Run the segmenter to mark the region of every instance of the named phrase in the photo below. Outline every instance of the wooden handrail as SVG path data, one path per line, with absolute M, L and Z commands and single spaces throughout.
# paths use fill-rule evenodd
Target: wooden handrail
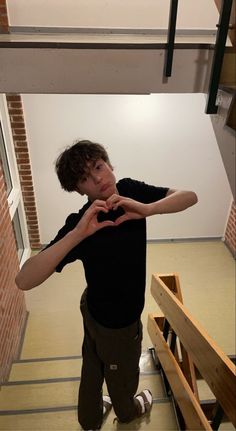
M 194 394 L 199 402 L 199 398 L 197 385 L 194 365 L 191 357 L 185 349 L 182 344 L 180 344 L 182 359 L 181 364 L 181 368 Z M 178 274 L 174 273 L 175 274 L 168 274 L 162 275 L 162 280 L 170 290 L 178 299 L 183 304 L 183 299 L 179 279 Z M 179 360 L 179 358 L 176 359 Z
M 186 350 L 191 356 L 195 365 L 207 383 L 222 407 L 229 420 L 236 426 L 236 413 L 235 409 L 236 403 L 236 378 L 235 367 L 232 362 L 210 337 L 197 321 L 192 317 L 188 311 L 169 289 L 163 281 L 165 276 L 154 274 L 152 277 L 151 292 L 160 308 Z M 160 339 L 159 335 L 155 336 Z
M 181 411 L 188 430 L 195 431 L 213 431 L 201 407 L 190 386 L 173 354 L 167 344 L 156 322 L 154 315 L 149 314 L 148 323 L 148 332 L 152 341 L 159 360 L 166 375 L 175 399 Z

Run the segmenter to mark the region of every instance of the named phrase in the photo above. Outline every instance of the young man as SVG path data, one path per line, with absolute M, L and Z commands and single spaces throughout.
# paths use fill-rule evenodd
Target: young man
M 31 289 L 44 281 L 55 271 L 60 272 L 65 265 L 78 259 L 82 261 L 84 267 L 87 285 L 81 299 L 81 309 L 84 324 L 83 363 L 79 393 L 78 414 L 79 421 L 84 430 L 99 430 L 103 420 L 103 414 L 110 410 L 112 404 L 118 420 L 122 422 L 128 422 L 150 411 L 152 400 L 151 392 L 146 389 L 135 396 L 139 381 L 139 361 L 141 353 L 142 325 L 140 318 L 144 305 L 146 266 L 146 217 L 158 214 L 171 213 L 184 210 L 197 202 L 196 193 L 189 191 L 178 191 L 163 187 L 156 187 L 126 177 L 117 183 L 107 153 L 103 146 L 89 141 L 80 141 L 64 151 L 57 160 L 56 169 L 62 188 L 70 192 L 75 191 L 82 195 L 87 195 L 88 200 L 78 213 L 71 214 L 54 239 L 45 249 L 25 263 L 16 278 L 16 282 L 19 288 L 25 290 Z M 102 387 L 105 379 L 110 397 L 102 397 Z

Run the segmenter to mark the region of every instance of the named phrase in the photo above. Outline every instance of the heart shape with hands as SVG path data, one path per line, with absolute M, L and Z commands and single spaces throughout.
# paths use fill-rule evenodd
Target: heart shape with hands
M 125 214 L 125 212 L 123 208 L 119 206 L 117 209 L 112 209 L 107 212 L 100 211 L 97 216 L 97 221 L 100 223 L 108 220 L 111 221 L 115 222 L 117 219 Z
M 99 223 L 110 222 L 117 226 L 125 221 L 133 219 L 137 219 L 142 218 L 147 216 L 148 205 L 134 200 L 130 198 L 122 196 L 115 194 L 108 198 L 106 202 L 102 202 L 102 206 L 100 201 L 96 201 L 100 207 L 97 213 L 97 222 Z
M 115 221 L 120 217 L 126 213 L 122 207 L 118 207 L 117 209 L 112 209 L 110 210 L 106 213 L 102 211 L 99 212 L 97 216 L 97 221 L 100 223 L 107 220 L 114 221 Z
M 150 214 L 150 210 L 148 208 L 149 205 L 136 201 L 130 198 L 114 194 L 105 201 L 98 199 L 92 202 L 92 203 L 86 211 L 76 227 L 80 232 L 80 237 L 85 238 L 95 233 L 96 231 L 106 227 L 113 227 L 118 226 L 122 223 L 129 220 L 143 218 Z

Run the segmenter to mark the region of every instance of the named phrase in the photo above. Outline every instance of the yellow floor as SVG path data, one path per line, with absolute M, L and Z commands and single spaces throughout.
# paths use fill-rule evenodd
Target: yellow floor
M 13 416 L 3 417 L 4 422 L 3 423 L 4 428 L 0 428 L 1 430 L 22 431 L 60 431 L 78 431 L 81 429 L 78 425 L 75 408 L 71 411 L 52 412 L 37 414 L 27 414 L 19 416 Z M 129 424 L 118 424 L 117 422 L 113 423 L 114 415 L 113 411 L 111 411 L 103 425 L 102 430 L 107 431 L 124 430 L 128 430 L 132 431 L 137 430 L 158 431 L 177 430 L 173 411 L 169 405 L 160 403 L 153 406 L 151 414 L 149 417 L 144 417 Z M 0 427 L 1 425 L 1 416 L 0 418 Z
M 235 354 L 235 261 L 222 241 L 193 241 L 193 242 L 165 243 L 154 243 L 148 244 L 147 259 L 147 275 L 146 302 L 142 317 L 144 328 L 143 350 L 149 347 L 151 342 L 146 330 L 145 324 L 149 312 L 154 312 L 159 309 L 150 293 L 151 275 L 156 272 L 161 273 L 178 273 L 185 306 L 186 306 L 195 319 L 197 319 L 226 354 Z M 55 274 L 39 287 L 26 293 L 27 308 L 30 313 L 25 342 L 22 353 L 22 358 L 69 355 L 80 355 L 83 330 L 79 307 L 80 296 L 86 286 L 82 265 L 79 261 L 64 268 L 61 274 Z
M 25 336 L 19 362 L 13 365 L 8 386 L 3 386 L 0 392 L 0 431 L 6 431 L 43 431 L 58 430 L 69 431 L 80 430 L 76 417 L 76 407 L 81 367 L 81 350 L 83 331 L 79 307 L 80 296 L 86 286 L 82 266 L 79 262 L 66 267 L 61 274 L 55 274 L 41 286 L 26 293 L 27 307 L 29 314 Z M 192 241 L 194 242 L 162 243 L 148 243 L 146 302 L 142 317 L 144 330 L 143 351 L 140 363 L 141 373 L 139 388 L 151 387 L 155 400 L 150 417 L 124 425 L 112 424 L 114 412 L 110 413 L 102 429 L 112 431 L 116 429 L 125 430 L 133 430 L 164 431 L 177 429 L 173 408 L 164 394 L 160 376 L 155 369 L 148 349 L 152 346 L 146 327 L 148 312 L 158 313 L 158 307 L 150 293 L 151 273 L 178 273 L 185 305 L 193 316 L 203 325 L 209 334 L 226 354 L 235 354 L 235 262 L 231 254 L 221 241 Z M 232 425 L 223 423 L 219 430 L 233 430 Z M 201 389 L 204 399 L 212 394 L 205 387 Z

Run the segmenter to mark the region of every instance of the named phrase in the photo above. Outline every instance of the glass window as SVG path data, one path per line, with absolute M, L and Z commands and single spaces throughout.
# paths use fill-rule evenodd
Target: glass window
M 12 182 L 11 177 L 8 160 L 5 147 L 4 142 L 2 127 L 1 122 L 0 123 L 0 158 L 2 162 L 3 171 L 6 189 L 7 191 L 7 195 L 8 197 L 12 189 Z
M 12 220 L 13 229 L 15 237 L 16 244 L 18 256 L 20 262 L 24 252 L 24 244 L 20 221 L 18 209 L 17 209 Z
M 0 161 L 2 161 L 4 178 L 6 186 L 9 211 L 12 222 L 15 238 L 20 268 L 30 255 L 30 248 L 23 202 L 16 160 L 12 135 L 9 114 L 5 95 L 0 94 Z

